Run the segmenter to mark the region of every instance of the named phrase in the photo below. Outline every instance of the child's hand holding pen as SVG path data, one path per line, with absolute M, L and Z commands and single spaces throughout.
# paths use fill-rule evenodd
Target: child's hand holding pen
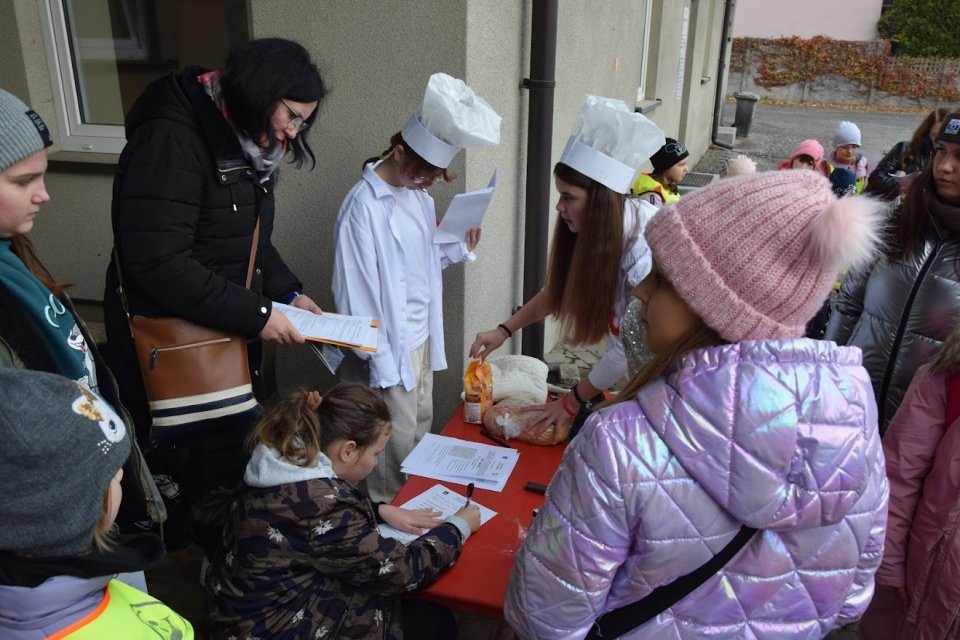
M 475 504 L 471 504 L 471 499 L 474 487 L 473 483 L 469 483 L 467 487 L 465 504 L 455 515 L 466 521 L 470 527 L 472 532 L 477 531 L 481 526 L 479 509 Z

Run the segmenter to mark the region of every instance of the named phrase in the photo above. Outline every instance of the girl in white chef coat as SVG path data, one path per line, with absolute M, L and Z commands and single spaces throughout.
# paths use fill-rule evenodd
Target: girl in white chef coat
M 476 260 L 473 251 L 480 239 L 480 228 L 470 229 L 463 242 L 433 244 L 437 221 L 434 202 L 428 191 L 436 180 L 452 180 L 447 168 L 462 147 L 492 146 L 499 142 L 500 116 L 462 81 L 438 72 L 430 78 L 421 107 L 400 132 L 391 136 L 389 149 L 364 163 L 362 179 L 349 191 L 340 208 L 334 234 L 336 244 L 332 288 L 338 313 L 373 317 L 380 320 L 378 349 L 373 353 L 354 350 L 347 354 L 339 371 L 340 378 L 381 389 L 393 419 L 393 434 L 374 471 L 367 477 L 367 488 L 373 501 L 391 501 L 405 480 L 399 465 L 431 427 L 433 418 L 432 395 L 433 372 L 446 369 L 443 327 L 441 270 L 450 264 Z
M 553 315 L 560 324 L 560 333 L 568 344 L 594 344 L 606 338 L 608 350 L 589 375 L 560 400 L 542 406 L 540 413 L 526 427 L 538 436 L 552 432 L 555 443 L 574 435 L 602 393 L 628 373 L 627 359 L 618 336 L 620 319 L 632 298 L 631 290 L 651 271 L 650 251 L 643 237 L 643 229 L 657 209 L 648 202 L 628 195 L 640 166 L 665 143 L 664 134 L 654 123 L 634 112 L 623 101 L 588 95 L 559 162 L 554 169 L 555 184 L 559 194 L 556 220 L 545 287 L 495 329 L 478 333 L 470 351 L 470 357 L 485 357 L 519 329 Z

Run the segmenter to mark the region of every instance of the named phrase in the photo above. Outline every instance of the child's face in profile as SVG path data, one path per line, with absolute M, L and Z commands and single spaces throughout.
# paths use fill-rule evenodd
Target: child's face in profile
M 338 477 L 352 484 L 356 485 L 366 478 L 377 464 L 377 458 L 384 450 L 391 434 L 391 425 L 388 423 L 383 426 L 379 437 L 367 446 L 362 448 L 358 447 L 353 442 L 339 444 L 337 452 L 330 456 L 335 471 Z M 354 447 L 348 447 L 351 443 Z
M 815 165 L 814 158 L 805 154 L 801 154 L 794 159 L 791 164 L 791 169 L 814 169 Z
M 846 144 L 848 145 L 843 145 L 836 148 L 836 157 L 839 162 L 849 165 L 855 164 L 857 159 L 857 154 L 860 147 L 855 144 Z
M 685 158 L 671 167 L 663 174 L 666 179 L 674 184 L 679 184 L 687 174 L 689 171 L 689 158 Z
M 695 313 L 680 296 L 666 278 L 661 276 L 655 264 L 650 274 L 633 289 L 633 295 L 641 301 L 640 320 L 644 331 L 646 347 L 655 355 L 666 352 L 697 326 L 699 319 Z

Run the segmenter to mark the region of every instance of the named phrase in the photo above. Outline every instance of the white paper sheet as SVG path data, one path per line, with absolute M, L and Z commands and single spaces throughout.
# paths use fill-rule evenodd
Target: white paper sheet
M 453 198 L 434 235 L 434 244 L 442 244 L 465 241 L 467 231 L 473 228 L 480 227 L 495 191 L 498 177 L 498 169 L 495 170 L 487 187 L 479 190 L 458 194 Z
M 502 491 L 518 460 L 519 452 L 515 449 L 491 445 L 428 433 L 401 464 L 401 472 L 465 485 L 473 482 L 479 488 L 495 491 Z
M 317 314 L 285 304 L 274 302 L 273 307 L 283 313 L 303 336 L 310 340 L 362 349 L 368 351 L 377 351 L 378 324 L 372 317 L 350 316 L 332 313 Z
M 421 494 L 413 498 L 401 506 L 406 509 L 432 508 L 441 512 L 439 518 L 443 520 L 459 511 L 465 504 L 466 497 L 442 485 L 437 484 Z M 382 524 L 378 526 L 381 536 L 397 539 L 405 544 L 409 544 L 420 536 L 400 531 L 386 524 Z M 471 504 L 475 504 L 480 510 L 481 526 L 498 514 L 486 507 L 471 500 Z

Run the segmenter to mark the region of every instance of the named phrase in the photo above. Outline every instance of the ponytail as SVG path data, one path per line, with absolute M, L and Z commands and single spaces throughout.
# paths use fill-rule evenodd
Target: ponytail
M 293 464 L 303 467 L 313 466 L 325 447 L 338 440 L 352 440 L 362 449 L 379 439 L 385 425 L 391 423 L 389 409 L 379 394 L 365 385 L 344 383 L 333 386 L 324 397 L 316 391 L 294 390 L 279 397 L 260 420 L 250 439 L 252 445 L 263 444 L 278 451 L 281 456 Z

